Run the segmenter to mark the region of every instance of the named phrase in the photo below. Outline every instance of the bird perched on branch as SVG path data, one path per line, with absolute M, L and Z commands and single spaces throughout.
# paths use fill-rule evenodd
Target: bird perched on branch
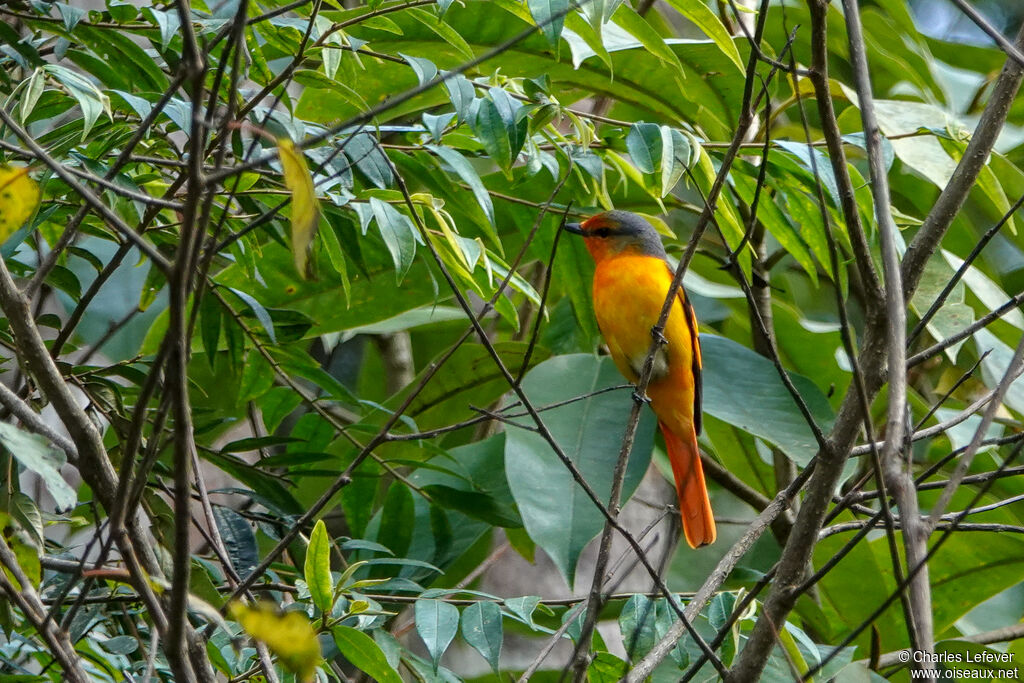
M 653 227 L 640 216 L 625 211 L 608 211 L 594 216 L 580 223 L 567 223 L 564 229 L 583 237 L 596 266 L 593 282 L 593 301 L 597 321 L 616 366 L 629 381 L 638 383 L 652 343 L 652 331 L 660 317 L 673 277 L 661 240 Z M 671 308 L 663 333 L 663 342 L 655 352 L 650 379 L 646 392 L 659 422 L 674 475 L 684 533 L 688 544 L 695 548 L 715 541 L 716 531 L 701 464 L 697 436 L 701 428 L 701 358 L 696 317 L 681 286 Z

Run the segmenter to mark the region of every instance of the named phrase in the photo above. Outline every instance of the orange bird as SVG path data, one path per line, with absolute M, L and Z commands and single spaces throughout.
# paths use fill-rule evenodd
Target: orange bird
M 566 223 L 565 230 L 582 236 L 596 266 L 593 282 L 593 301 L 597 321 L 616 366 L 630 382 L 638 381 L 652 341 L 651 331 L 658 321 L 673 277 L 663 246 L 655 229 L 638 215 L 622 211 L 609 211 L 592 217 L 580 223 Z M 656 353 L 647 393 L 663 434 L 674 475 L 684 533 L 688 544 L 695 548 L 715 541 L 716 531 L 701 464 L 697 436 L 701 428 L 701 357 L 696 318 L 681 286 L 663 332 L 666 343 Z

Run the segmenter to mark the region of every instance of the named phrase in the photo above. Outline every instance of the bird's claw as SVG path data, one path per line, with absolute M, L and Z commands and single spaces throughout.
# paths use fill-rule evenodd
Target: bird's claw
M 656 327 L 651 328 L 651 336 L 659 345 L 664 346 L 668 344 L 667 338 L 664 336 L 663 332 Z
M 651 398 L 645 395 L 641 395 L 636 389 L 632 393 L 632 397 L 634 401 L 638 403 L 649 404 L 651 403 Z

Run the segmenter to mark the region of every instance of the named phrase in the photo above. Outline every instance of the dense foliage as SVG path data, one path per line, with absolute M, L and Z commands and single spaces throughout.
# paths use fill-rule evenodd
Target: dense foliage
M 1024 560 L 1021 441 L 1024 260 L 1018 198 L 1024 198 L 1024 98 L 1016 96 L 1022 68 L 1001 50 L 922 34 L 906 2 L 863 2 L 858 33 L 840 3 L 569 0 L 378 0 L 347 8 L 319 0 L 203 0 L 81 8 L 80 3 L 24 0 L 0 6 L 0 154 L 12 192 L 0 197 L 3 405 L 0 508 L 0 675 L 6 680 L 509 680 L 509 675 L 555 681 L 569 665 L 591 680 L 713 678 L 731 669 L 739 680 L 909 675 L 897 651 L 1021 653 Z M 648 410 L 631 420 L 632 393 L 601 349 L 589 291 L 593 266 L 581 242 L 558 225 L 613 207 L 644 214 L 663 235 L 700 319 L 704 362 L 704 435 L 715 510 L 734 521 L 712 547 L 665 547 L 678 512 L 656 500 L 660 534 L 619 525 L 618 501 L 608 501 L 625 433 L 635 437 L 621 492 L 625 502 L 649 470 L 669 471 Z M 548 559 L 567 586 L 559 595 L 518 595 L 479 583 L 510 555 Z M 579 558 L 607 524 L 626 535 L 622 559 L 650 589 L 609 596 L 602 566 Z M 874 114 L 883 137 L 875 148 L 861 116 Z M 885 384 L 886 373 L 906 362 L 906 383 Z M 866 49 L 869 83 L 851 47 Z

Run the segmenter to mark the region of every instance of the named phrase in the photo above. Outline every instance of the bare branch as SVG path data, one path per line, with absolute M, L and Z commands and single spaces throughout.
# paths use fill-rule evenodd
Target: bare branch
M 1024 338 L 1022 338 L 1009 364 L 1003 377 L 995 389 L 990 403 L 975 431 L 974 435 L 967 449 L 961 457 L 954 472 L 939 498 L 932 507 L 928 522 L 932 529 L 936 526 L 943 513 L 948 506 L 960 482 L 965 476 L 977 450 L 987 433 L 996 411 L 1001 405 L 1003 400 L 1011 385 L 1024 370 Z
M 60 663 L 65 680 L 75 683 L 88 683 L 91 679 L 81 665 L 81 661 L 70 640 L 67 631 L 58 628 L 56 624 L 46 618 L 47 611 L 32 583 L 21 567 L 15 554 L 7 544 L 4 537 L 0 534 L 0 594 L 5 594 L 12 605 L 16 605 L 46 643 L 50 654 Z M 12 583 L 11 578 L 18 583 L 17 587 Z
M 906 613 L 911 640 L 919 651 L 932 652 L 934 639 L 928 566 L 924 560 L 929 527 L 922 522 L 911 470 L 912 464 L 909 453 L 903 457 L 908 420 L 906 359 L 906 315 L 903 301 L 899 258 L 895 241 L 899 233 L 891 216 L 889 183 L 881 146 L 881 134 L 877 123 L 859 7 L 854 0 L 843 0 L 849 46 L 868 156 L 873 197 L 883 264 L 887 341 L 888 391 L 886 433 L 880 456 L 883 478 L 895 497 L 903 531 L 902 537 L 908 566 L 921 564 L 921 569 L 910 583 L 909 608 Z M 900 561 L 897 553 L 891 552 L 893 564 L 898 567 Z M 887 528 L 893 523 L 886 514 Z

